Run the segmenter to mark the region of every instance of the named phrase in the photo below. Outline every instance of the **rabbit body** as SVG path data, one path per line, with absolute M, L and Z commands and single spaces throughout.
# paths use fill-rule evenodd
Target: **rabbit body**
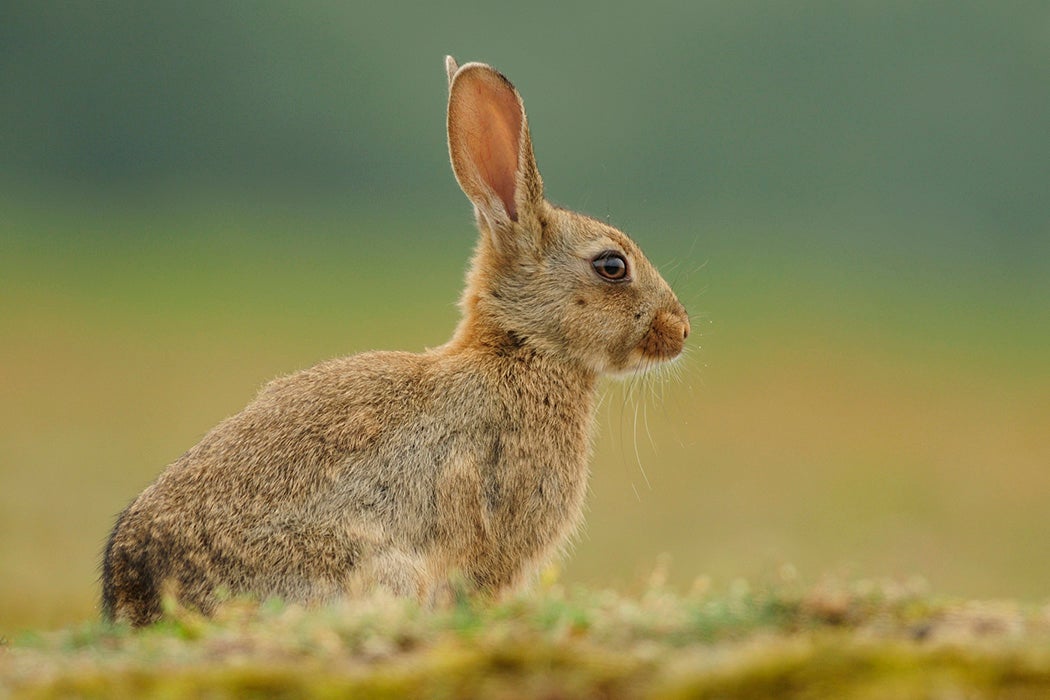
M 380 351 L 334 360 L 270 383 L 248 407 L 219 425 L 175 463 L 121 515 L 108 554 L 111 608 L 142 624 L 160 614 L 160 581 L 169 581 L 178 599 L 199 609 L 210 610 L 216 588 L 296 600 L 326 600 L 381 584 L 395 593 L 427 600 L 439 595 L 454 571 L 484 591 L 513 586 L 551 555 L 580 521 L 586 478 L 594 377 L 560 371 L 521 348 L 493 348 L 493 356 L 444 348 L 421 355 Z M 505 372 L 507 358 L 499 352 L 509 352 L 517 366 L 512 379 Z
M 690 326 L 684 308 L 631 239 L 613 227 L 546 202 L 520 98 L 506 78 L 482 63 L 459 66 L 447 58 L 450 92 L 448 119 L 450 154 L 457 180 L 474 205 L 480 236 L 461 303 L 464 316 L 448 344 L 424 353 L 374 352 L 333 360 L 269 383 L 245 409 L 219 424 L 148 486 L 118 518 L 103 556 L 103 610 L 106 617 L 145 625 L 161 616 L 163 594 L 206 613 L 213 608 L 219 591 L 316 603 L 380 589 L 426 602 L 442 601 L 455 578 L 483 594 L 497 594 L 523 584 L 569 542 L 581 523 L 599 376 L 605 373 L 637 370 L 679 355 Z

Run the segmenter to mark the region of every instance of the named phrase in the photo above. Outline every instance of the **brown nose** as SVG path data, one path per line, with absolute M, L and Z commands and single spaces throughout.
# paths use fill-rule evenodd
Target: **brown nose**
M 640 347 L 646 357 L 662 360 L 668 360 L 679 355 L 684 348 L 685 340 L 689 333 L 689 323 L 688 318 L 683 309 L 679 312 L 673 311 L 658 311 L 655 315 Z
M 684 306 L 679 302 L 676 299 L 674 305 L 676 307 L 674 312 L 681 325 L 682 341 L 688 338 L 691 328 L 688 314 Z

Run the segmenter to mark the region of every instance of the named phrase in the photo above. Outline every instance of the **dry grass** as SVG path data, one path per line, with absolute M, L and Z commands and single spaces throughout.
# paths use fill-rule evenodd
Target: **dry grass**
M 448 610 L 425 611 L 403 601 L 376 598 L 316 610 L 271 603 L 231 602 L 212 620 L 174 609 L 166 622 L 140 632 L 95 623 L 9 642 L 0 653 L 0 695 L 16 697 L 339 697 L 579 697 L 612 698 L 658 697 L 781 698 L 1043 697 L 1050 692 L 1050 608 L 1022 607 L 1015 604 L 935 601 L 921 584 L 826 581 L 803 587 L 786 568 L 780 581 L 756 587 L 740 582 L 714 592 L 702 579 L 685 595 L 671 590 L 660 572 L 635 596 L 548 583 L 535 593 L 491 606 L 464 599 Z

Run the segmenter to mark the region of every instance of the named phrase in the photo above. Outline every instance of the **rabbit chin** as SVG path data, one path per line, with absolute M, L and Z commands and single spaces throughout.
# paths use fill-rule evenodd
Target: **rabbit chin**
M 682 355 L 681 349 L 673 354 L 658 355 L 648 354 L 641 348 L 634 348 L 622 362 L 606 362 L 604 366 L 600 368 L 599 373 L 618 379 L 624 379 L 646 373 L 650 370 L 661 365 L 676 362 Z

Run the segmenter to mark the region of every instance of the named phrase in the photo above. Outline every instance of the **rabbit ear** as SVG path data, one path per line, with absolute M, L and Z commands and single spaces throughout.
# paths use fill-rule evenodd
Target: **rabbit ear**
M 507 228 L 523 214 L 534 214 L 542 196 L 542 182 L 535 164 L 523 103 L 513 85 L 502 75 L 487 65 L 470 62 L 452 73 L 453 60 L 446 58 L 446 67 L 451 73 L 447 128 L 451 163 L 460 186 L 493 231 Z
M 445 56 L 445 67 L 450 88 L 453 79 L 456 73 L 460 69 L 455 59 L 451 55 Z

